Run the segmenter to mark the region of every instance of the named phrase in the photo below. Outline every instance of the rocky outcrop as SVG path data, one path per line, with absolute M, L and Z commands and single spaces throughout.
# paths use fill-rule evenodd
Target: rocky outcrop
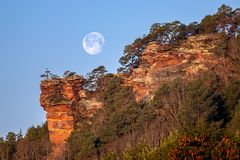
M 225 60 L 218 57 L 214 54 L 214 49 L 219 38 L 218 35 L 211 34 L 209 35 L 199 35 L 190 37 L 186 40 L 182 41 L 179 45 L 167 50 L 162 46 L 154 42 L 148 44 L 142 54 L 141 60 L 138 68 L 133 69 L 130 75 L 116 75 L 124 78 L 125 85 L 132 86 L 137 101 L 146 100 L 151 99 L 159 86 L 165 82 L 168 82 L 178 78 L 184 80 L 193 78 L 200 73 L 205 71 L 210 70 L 219 74 L 223 72 L 229 72 L 231 67 Z M 79 115 L 86 117 L 94 116 L 95 112 L 103 107 L 102 103 L 97 100 L 96 96 L 92 95 L 87 95 L 83 87 L 84 79 L 80 76 L 75 75 L 67 78 L 47 80 L 41 81 L 41 105 L 47 113 L 48 126 L 50 133 L 50 140 L 53 147 L 53 151 L 51 157 L 48 159 L 59 159 L 59 158 L 66 148 L 65 143 L 73 130 Z
M 141 60 L 139 67 L 133 70 L 130 76 L 126 78 L 126 84 L 133 86 L 133 90 L 134 90 L 137 101 L 149 99 L 153 98 L 153 94 L 156 90 L 162 83 L 171 81 L 178 78 L 183 79 L 189 79 L 194 77 L 198 74 L 202 72 L 213 68 L 217 65 L 219 65 L 219 61 L 213 53 L 215 45 L 219 36 L 213 34 L 211 35 L 201 35 L 189 37 L 188 39 L 180 43 L 180 45 L 170 49 L 166 50 L 163 46 L 159 45 L 155 42 L 149 43 L 143 52 Z
M 84 117 L 92 117 L 96 110 L 102 108 L 102 104 L 95 99 L 97 98 L 91 97 L 87 97 L 83 88 L 83 84 L 84 80 L 82 77 L 74 75 L 68 78 L 59 79 L 45 80 L 41 82 L 41 94 L 40 99 L 41 105 L 47 113 L 47 118 L 50 140 L 52 144 L 52 153 L 49 159 L 59 159 L 63 158 L 62 156 L 65 151 L 66 147 L 66 141 L 69 137 L 74 128 L 77 119 L 77 115 L 81 115 Z

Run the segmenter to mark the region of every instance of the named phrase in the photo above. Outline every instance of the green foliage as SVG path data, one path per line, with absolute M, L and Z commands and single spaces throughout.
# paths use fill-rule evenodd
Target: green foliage
M 139 144 L 135 149 L 127 149 L 123 154 L 119 156 L 113 153 L 109 153 L 100 160 L 110 160 L 111 158 L 115 160 L 163 160 L 172 159 L 176 160 L 187 159 L 239 159 L 240 154 L 239 143 L 233 140 L 228 137 L 224 137 L 219 141 L 212 141 L 209 135 L 196 133 L 194 134 L 184 134 L 178 138 L 176 137 L 172 139 L 168 139 L 159 146 L 151 148 L 143 144 Z
M 122 87 L 123 82 L 122 78 L 115 76 L 108 82 L 108 83 L 104 88 L 100 96 L 101 101 L 104 103 L 107 108 L 106 108 L 109 112 L 117 110 L 119 108 L 123 108 L 129 104 L 130 104 L 135 102 L 133 93 L 131 87 L 123 86 Z
M 155 108 L 159 108 L 159 107 L 164 105 L 163 102 L 162 98 L 169 95 L 170 90 L 170 86 L 167 84 L 165 83 L 163 84 L 158 88 L 152 101 L 151 102 L 151 106 L 154 106 Z
M 240 101 L 237 106 L 236 104 L 235 110 L 234 108 L 233 116 L 231 120 L 228 124 L 227 129 L 228 134 L 231 135 L 238 137 L 240 140 L 240 115 L 239 117 L 240 113 Z
M 86 159 L 89 157 L 96 155 L 97 157 L 100 155 L 100 151 L 103 146 L 115 138 L 121 136 L 129 130 L 132 123 L 136 122 L 136 117 L 137 115 L 135 110 L 137 105 L 134 102 L 133 94 L 130 88 L 122 86 L 122 79 L 117 77 L 112 77 L 106 84 L 101 93 L 100 98 L 103 102 L 105 106 L 106 112 L 101 112 L 97 114 L 93 120 L 93 126 L 83 122 L 83 124 L 77 129 L 73 132 L 68 142 L 70 150 L 70 154 L 73 159 Z M 104 117 L 104 123 L 98 121 L 98 118 L 101 118 Z
M 67 105 L 72 103 L 67 99 L 61 95 L 54 94 L 56 95 L 52 95 L 48 96 L 45 102 L 45 103 L 51 105 L 49 106 L 54 106 L 63 104 L 67 104 Z
M 225 33 L 220 33 L 220 37 L 216 46 L 214 49 L 215 52 L 217 56 L 223 57 L 227 58 L 226 57 L 231 59 L 233 64 L 237 66 L 239 65 L 240 55 L 240 35 L 234 37 L 229 35 Z
M 149 34 L 141 38 L 137 38 L 132 44 L 128 45 L 124 48 L 123 55 L 120 59 L 119 61 L 122 66 L 118 70 L 119 73 L 130 73 L 133 69 L 138 67 L 142 61 L 141 57 L 144 50 L 148 43 L 155 41 L 166 48 L 171 48 L 178 44 L 179 41 L 185 39 L 189 36 L 198 33 L 198 24 L 195 22 L 191 23 L 188 25 L 182 24 L 182 23 L 178 21 L 173 21 L 175 22 L 167 23 L 155 23 L 151 26 Z
M 97 89 L 98 83 L 99 80 L 104 77 L 104 76 L 107 72 L 106 68 L 104 66 L 100 66 L 94 69 L 89 73 L 87 75 L 86 80 L 84 84 L 84 88 L 90 91 L 95 91 Z
M 212 15 L 208 15 L 204 17 L 204 20 L 203 18 L 199 26 L 200 33 L 215 33 L 217 32 L 216 28 L 217 24 L 217 20 L 216 16 Z
M 71 101 L 64 97 L 62 93 L 62 89 L 63 90 L 61 86 L 58 86 L 52 91 L 51 92 L 47 98 L 46 97 L 45 103 L 51 106 L 54 106 L 64 104 L 71 104 Z
M 147 43 L 144 39 L 145 38 L 137 38 L 132 44 L 125 46 L 123 53 L 123 56 L 120 58 L 119 63 L 123 66 L 118 69 L 119 74 L 120 73 L 128 73 L 133 69 L 138 67 L 141 60 L 141 53 L 143 52 L 144 48 L 145 47 Z
M 126 149 L 121 155 L 117 155 L 117 154 L 111 152 L 104 156 L 101 160 L 110 160 L 111 158 L 114 160 L 163 160 L 170 159 L 170 155 L 169 154 L 172 149 L 177 145 L 177 138 L 176 134 L 171 134 L 169 137 L 169 138 L 163 140 L 160 146 L 156 146 L 153 148 L 152 148 L 148 146 L 144 143 L 143 142 L 138 144 L 135 148 L 131 149 Z
M 106 70 L 104 66 L 100 66 L 87 74 L 84 88 L 95 94 L 104 105 L 104 109 L 100 110 L 91 118 L 84 118 L 80 115 L 76 115 L 79 119 L 78 124 L 68 140 L 68 154 L 71 159 L 92 159 L 113 160 L 133 160 L 200 159 L 239 159 L 240 148 L 239 137 L 240 121 L 239 117 L 240 113 L 240 84 L 239 80 L 235 78 L 226 86 L 218 80 L 222 78 L 212 74 L 201 75 L 193 80 L 184 80 L 177 79 L 172 82 L 164 83 L 158 88 L 152 100 L 148 102 L 136 102 L 132 88 L 124 85 L 123 79 L 112 74 L 106 74 Z M 215 14 L 205 16 L 199 25 L 196 21 L 187 25 L 177 21 L 166 23 L 154 23 L 151 27 L 149 33 L 131 43 L 124 48 L 123 55 L 118 62 L 123 66 L 117 70 L 121 73 L 130 73 L 135 68 L 144 63 L 142 60 L 142 54 L 149 42 L 156 42 L 166 51 L 178 46 L 180 42 L 192 35 L 199 34 L 219 34 L 220 38 L 214 50 L 217 56 L 225 60 L 232 60 L 233 69 L 236 73 L 240 73 L 238 69 L 240 65 L 240 8 L 233 10 L 230 6 L 222 5 Z M 29 128 L 25 137 L 11 133 L 7 135 L 6 140 L 0 137 L 0 159 L 46 159 L 51 150 L 49 142 L 47 126 L 46 125 Z M 56 88 L 45 101 L 51 105 L 64 104 L 69 104 L 70 102 L 62 96 L 62 88 Z M 41 77 L 45 80 L 52 80 L 60 78 L 57 75 L 53 74 L 47 69 Z M 75 72 L 66 71 L 62 78 L 68 78 L 75 75 Z M 148 139 L 155 139 L 154 143 L 148 142 Z
M 219 41 L 216 46 L 215 49 L 216 56 L 217 55 L 223 57 L 229 56 L 228 55 L 229 45 L 228 45 L 230 37 L 231 36 L 226 35 L 228 34 L 222 33 L 220 35 Z
M 137 116 L 138 116 L 141 109 L 139 105 L 136 102 L 131 88 L 130 87 L 122 86 L 122 79 L 118 77 L 113 77 L 109 82 L 104 88 L 103 92 L 101 94 L 100 98 L 104 104 L 106 113 L 107 120 L 104 125 L 100 132 L 103 138 L 106 142 L 112 137 L 117 136 L 121 136 L 132 128 L 132 125 L 137 122 Z
M 109 153 L 105 156 L 100 159 L 102 160 L 120 160 L 118 156 L 115 154 L 111 152 Z
M 18 140 L 16 149 L 15 158 L 15 159 L 19 160 L 34 159 L 40 159 L 45 160 L 49 156 L 51 151 L 51 147 L 49 139 L 49 132 L 47 127 L 47 123 L 46 123 L 41 126 L 33 127 L 35 126 L 30 127 L 27 131 L 26 136 Z
M 180 113 L 179 114 L 181 121 L 182 125 L 188 127 L 185 129 L 190 130 L 192 130 L 197 127 L 198 129 L 202 130 L 211 129 L 211 130 L 216 132 L 218 128 L 222 125 L 226 117 L 225 105 L 224 104 L 221 96 L 217 92 L 219 85 L 217 77 L 213 75 L 205 75 L 193 81 L 188 84 L 186 96 L 184 105 Z
M 170 154 L 171 150 L 177 146 L 178 145 L 177 143 L 178 133 L 174 133 L 174 132 L 170 134 L 167 138 L 163 139 L 160 145 L 161 146 L 156 147 L 156 148 L 153 155 L 154 158 L 152 159 L 156 159 L 163 160 L 170 159 Z
M 215 14 L 205 16 L 202 20 L 200 24 L 193 22 L 188 25 L 186 25 L 178 21 L 174 21 L 169 23 L 155 23 L 151 26 L 150 31 L 147 35 L 145 35 L 141 38 L 137 38 L 133 43 L 128 45 L 124 48 L 123 55 L 119 61 L 122 66 L 118 70 L 119 73 L 131 73 L 132 69 L 137 68 L 142 62 L 143 64 L 141 57 L 144 50 L 148 43 L 153 42 L 153 41 L 157 42 L 161 45 L 167 50 L 168 50 L 178 45 L 180 41 L 185 39 L 192 35 L 199 34 L 224 33 L 227 35 L 234 37 L 240 34 L 240 19 L 239 8 L 233 10 L 230 6 L 222 5 Z M 217 54 L 221 55 L 225 55 L 227 47 L 227 40 L 223 38 L 218 45 L 219 47 Z
M 70 155 L 73 160 L 83 159 L 87 159 L 87 157 L 94 153 L 94 143 L 95 137 L 93 132 L 91 132 L 90 127 L 88 124 L 84 124 L 83 129 L 79 130 L 75 130 L 71 135 L 69 139 L 68 138 L 68 143 L 69 151 L 68 151 Z
M 13 133 L 14 132 L 9 132 L 6 137 L 5 140 L 2 138 L 0 140 L 0 159 L 5 160 L 28 160 L 33 159 L 31 160 L 39 159 L 43 160 L 47 158 L 51 151 L 51 149 L 48 134 L 49 132 L 47 128 L 47 124 L 46 123 L 42 126 L 32 127 L 28 129 L 28 130 L 25 137 L 23 137 L 21 131 L 17 134 Z
M 44 75 L 43 73 L 40 77 L 44 79 L 45 80 L 49 80 L 56 79 L 60 78 L 58 75 L 54 74 L 50 71 L 49 71 L 48 67 L 45 72 L 44 71 Z
M 136 145 L 138 146 L 132 150 L 126 150 L 123 155 L 123 158 L 121 159 L 126 160 L 134 160 L 136 159 L 141 160 L 148 159 L 148 157 L 150 153 L 150 148 L 147 146 L 143 144 L 138 144 L 140 145 Z
M 13 132 L 9 132 L 6 137 L 6 141 L 5 141 L 7 149 L 7 155 L 8 153 L 7 157 L 9 157 L 6 159 L 10 159 L 10 160 L 14 158 L 13 156 L 16 151 L 17 137 L 17 135 Z
M 139 126 L 138 122 L 141 117 L 142 108 L 143 106 L 139 104 L 135 101 L 134 95 L 131 88 L 126 86 L 122 86 L 123 80 L 119 77 L 112 76 L 106 77 L 107 81 L 101 91 L 100 97 L 99 97 L 105 106 L 103 111 L 98 112 L 92 120 L 92 125 L 83 122 L 72 134 L 68 142 L 70 150 L 71 156 L 74 159 L 86 159 L 94 155 L 99 156 L 101 151 L 107 144 L 111 142 L 115 139 L 119 138 L 135 129 Z
M 123 52 L 124 52 L 122 57 L 120 58 L 119 62 L 122 66 L 122 67 L 118 69 L 118 73 L 119 72 L 127 73 L 131 71 L 131 69 L 132 69 L 138 66 L 139 61 L 139 57 L 138 57 L 140 53 L 136 52 L 135 51 L 134 46 L 132 45 L 127 45 L 124 50 Z
M 76 75 L 76 72 L 72 72 L 68 70 L 69 71 L 65 71 L 63 75 L 63 78 L 68 78 L 72 76 Z
M 171 45 L 175 45 L 178 40 L 185 39 L 187 35 L 186 29 L 186 25 L 185 25 L 178 21 L 173 21 L 175 22 L 167 23 L 161 23 L 163 24 L 157 23 L 153 24 L 150 29 L 150 33 L 154 38 L 153 40 L 157 41 L 161 44 L 165 45 L 166 44 Z
M 226 88 L 224 91 L 225 102 L 226 102 L 228 114 L 231 115 L 232 115 L 235 109 L 235 107 L 238 103 L 238 102 L 240 99 L 240 81 L 238 78 L 237 80 L 233 80 Z
M 230 58 L 236 66 L 239 66 L 240 62 L 240 35 L 238 34 L 239 35 L 230 38 L 229 40 L 228 47 L 228 51 L 229 51 L 228 53 Z M 240 22 L 240 19 L 239 20 Z M 240 30 L 240 27 L 239 28 Z
M 218 10 L 217 14 L 221 15 L 230 16 L 231 16 L 232 12 L 232 8 L 231 7 L 224 4 L 222 5 L 218 8 Z
M 239 33 L 239 21 L 238 8 L 233 11 L 234 10 L 230 7 L 223 4 L 218 10 L 216 14 L 206 16 L 201 22 L 199 28 L 200 26 L 200 33 L 226 33 L 226 34 L 234 36 Z
M 45 124 L 41 126 L 38 125 L 37 127 L 33 126 L 29 128 L 28 128 L 27 132 L 25 136 L 25 140 L 26 139 L 30 141 L 40 140 L 44 138 L 46 136 L 48 136 L 48 132 L 47 123 L 43 123 Z

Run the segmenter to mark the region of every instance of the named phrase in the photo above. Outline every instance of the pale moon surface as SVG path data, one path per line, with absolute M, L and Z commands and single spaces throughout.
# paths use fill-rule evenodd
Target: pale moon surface
M 104 43 L 105 43 L 105 40 L 103 35 L 97 32 L 90 32 L 92 33 L 88 33 L 84 38 L 82 43 L 83 45 L 83 49 L 84 47 L 85 52 L 91 55 L 95 55 L 100 53 L 102 51 Z

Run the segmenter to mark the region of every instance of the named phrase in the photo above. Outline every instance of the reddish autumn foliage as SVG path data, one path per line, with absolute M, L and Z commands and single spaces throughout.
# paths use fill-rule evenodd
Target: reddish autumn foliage
M 196 160 L 211 159 L 217 160 L 222 159 L 239 159 L 240 157 L 240 146 L 239 144 L 228 137 L 223 137 L 222 140 L 217 143 L 214 143 L 214 141 L 210 139 L 210 137 L 205 134 L 201 135 L 196 135 L 198 136 L 190 135 L 185 135 L 178 140 L 178 147 L 170 151 L 170 155 L 171 159 L 177 160 L 186 159 Z

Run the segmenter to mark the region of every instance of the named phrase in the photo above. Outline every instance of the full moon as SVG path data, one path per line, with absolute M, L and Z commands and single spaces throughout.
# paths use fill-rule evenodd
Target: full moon
M 83 45 L 83 49 L 84 47 L 85 52 L 91 55 L 95 55 L 100 53 L 102 51 L 104 43 L 105 43 L 105 40 L 103 35 L 97 32 L 90 32 L 92 33 L 88 33 L 84 38 L 82 43 Z

